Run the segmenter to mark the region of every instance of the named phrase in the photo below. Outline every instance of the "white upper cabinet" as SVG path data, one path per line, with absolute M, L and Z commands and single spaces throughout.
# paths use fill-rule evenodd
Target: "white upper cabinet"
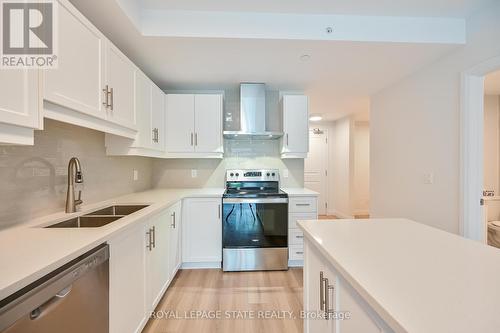
M 166 135 L 165 130 L 165 96 L 164 92 L 153 83 L 151 81 L 151 102 L 152 106 L 151 111 L 151 118 L 152 120 L 150 129 L 151 137 L 152 149 L 163 151 L 165 150 L 165 139 Z
M 0 78 L 0 90 L 2 93 L 2 98 L 0 98 L 0 143 L 31 145 L 33 144 L 33 129 L 40 128 L 42 125 L 40 89 L 40 72 L 36 70 L 13 70 L 2 70 Z
M 194 128 L 195 112 L 194 114 L 195 98 L 193 94 L 168 94 L 166 98 L 166 130 L 167 134 L 166 139 L 166 149 L 168 153 L 177 153 L 194 152 Z
M 107 114 L 110 121 L 116 124 L 133 129 L 136 127 L 135 118 L 135 74 L 136 68 L 132 62 L 111 43 L 107 41 L 105 56 L 105 85 L 104 89 L 108 92 L 105 101 L 107 104 Z
M 48 101 L 94 117 L 106 119 L 106 109 L 103 103 L 105 95 L 103 91 L 104 76 L 102 63 L 104 58 L 105 37 L 84 17 L 70 5 L 65 2 L 61 2 L 58 12 L 59 18 L 59 27 L 58 68 L 45 71 L 44 99 Z
M 223 150 L 222 131 L 222 119 L 223 99 L 221 94 L 168 94 L 166 107 L 167 111 L 167 117 L 166 121 L 167 127 L 166 149 L 168 153 L 178 153 L 177 157 L 222 157 Z
M 308 107 L 308 97 L 303 95 L 284 95 L 282 98 L 282 107 L 283 129 L 284 135 L 281 140 L 282 144 L 281 154 L 282 158 L 306 158 L 309 150 Z
M 195 151 L 201 153 L 219 153 L 223 151 L 222 126 L 222 121 L 223 99 L 221 94 L 197 94 L 195 98 Z
M 151 148 L 153 140 L 152 129 L 152 114 L 151 110 L 152 104 L 152 94 L 151 83 L 148 77 L 140 71 L 136 71 L 135 80 L 135 104 L 137 119 L 137 126 L 138 132 L 136 140 L 132 146 L 137 147 Z

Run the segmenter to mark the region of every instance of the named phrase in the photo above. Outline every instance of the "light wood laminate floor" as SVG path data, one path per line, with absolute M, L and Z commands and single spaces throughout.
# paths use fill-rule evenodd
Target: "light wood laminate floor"
M 295 268 L 287 271 L 257 272 L 222 272 L 222 270 L 180 270 L 156 309 L 157 318 L 150 319 L 143 332 L 148 333 L 192 333 L 196 332 L 211 333 L 278 333 L 282 332 L 291 333 L 298 333 L 303 332 L 303 320 L 299 317 L 303 307 L 303 288 L 302 269 Z M 209 319 L 205 316 L 218 316 L 218 319 Z M 203 311 L 197 313 L 191 311 Z

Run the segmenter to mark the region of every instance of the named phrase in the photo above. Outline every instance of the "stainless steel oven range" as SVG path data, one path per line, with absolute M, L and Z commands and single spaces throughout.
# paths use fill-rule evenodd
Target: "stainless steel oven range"
M 278 170 L 226 170 L 226 190 L 223 197 L 223 271 L 288 270 L 288 195 L 280 190 L 279 174 Z

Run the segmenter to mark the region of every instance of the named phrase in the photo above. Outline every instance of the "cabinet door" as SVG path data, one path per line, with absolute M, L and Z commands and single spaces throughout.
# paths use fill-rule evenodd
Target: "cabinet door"
M 339 321 L 340 328 L 340 332 L 345 333 L 356 333 L 360 332 L 367 333 L 376 333 L 387 332 L 391 331 L 385 329 L 381 321 L 376 314 L 351 286 L 345 281 L 345 280 L 341 279 L 337 285 L 337 290 L 339 301 L 339 311 L 348 311 L 350 314 L 350 319 Z
M 3 96 L 0 100 L 0 122 L 20 126 L 32 128 L 40 128 L 41 95 L 40 97 L 39 76 L 41 72 L 34 70 L 12 69 L 14 70 L 2 70 L 0 78 L 0 90 Z
M 103 86 L 103 54 L 105 39 L 103 35 L 94 27 L 72 6 L 61 1 L 58 12 L 59 18 L 59 35 L 58 68 L 46 70 L 44 74 L 45 81 L 44 90 L 44 98 L 48 101 L 55 103 L 85 114 L 104 119 L 106 115 L 105 108 L 103 104 L 104 97 Z
M 194 95 L 190 94 L 168 94 L 166 98 L 167 102 L 166 111 L 166 151 L 172 153 L 194 152 Z
M 308 118 L 308 97 L 301 95 L 285 95 L 283 98 L 283 124 L 284 136 L 282 140 L 283 145 L 282 152 L 289 153 L 307 153 L 309 149 L 308 139 L 309 141 Z
M 324 280 L 321 278 L 328 278 L 329 274 L 326 270 L 325 266 L 321 259 L 321 257 L 316 249 L 306 242 L 304 248 L 305 261 L 304 262 L 304 307 L 306 314 L 306 318 L 304 321 L 304 333 L 335 332 L 335 325 L 332 320 L 328 320 L 324 319 L 325 307 L 325 303 L 324 301 L 328 291 L 325 287 Z
M 151 87 L 152 89 L 151 81 L 142 72 L 138 70 L 135 75 L 135 106 L 137 118 L 137 128 L 138 132 L 137 137 L 136 146 L 143 148 L 151 148 L 153 144 L 152 125 L 152 97 L 151 99 L 152 92 Z
M 109 41 L 106 43 L 105 62 L 105 69 L 106 73 L 105 80 L 106 84 L 112 92 L 109 96 L 107 112 L 107 119 L 116 124 L 132 129 L 136 129 L 135 104 L 135 74 L 136 68 L 134 64 L 119 50 Z
M 169 265 L 170 215 L 172 211 L 168 210 L 156 217 L 151 221 L 148 227 L 148 231 L 152 235 L 147 234 L 146 242 L 152 241 L 150 248 L 146 250 L 147 256 L 146 274 L 147 276 L 147 310 L 153 310 L 161 298 L 165 290 L 170 278 Z
M 181 254 L 181 233 L 180 231 L 182 227 L 181 206 L 181 202 L 179 202 L 171 208 L 171 212 L 170 219 L 171 217 L 170 232 L 170 243 L 169 253 L 170 257 L 169 261 L 170 265 L 170 277 L 172 280 L 175 275 L 181 264 L 182 259 Z
M 165 96 L 164 92 L 151 82 L 152 96 L 152 125 L 151 129 L 153 137 L 152 144 L 152 148 L 161 151 L 165 151 Z
M 145 261 L 144 225 L 140 225 L 112 239 L 108 242 L 110 246 L 110 275 L 109 290 L 110 328 L 110 333 L 136 332 L 142 324 L 146 314 L 145 303 L 145 274 L 144 276 Z
M 200 94 L 195 96 L 195 151 L 202 153 L 222 152 L 222 95 L 218 94 Z
M 220 262 L 222 259 L 222 237 L 221 214 L 221 199 L 207 198 L 205 199 L 186 199 L 184 202 L 183 213 L 182 252 L 183 262 Z

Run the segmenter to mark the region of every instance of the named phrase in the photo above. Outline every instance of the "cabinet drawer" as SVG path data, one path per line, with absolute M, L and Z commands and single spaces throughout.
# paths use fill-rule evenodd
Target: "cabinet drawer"
M 298 228 L 297 221 L 300 220 L 316 220 L 317 218 L 317 214 L 315 213 L 291 213 L 293 214 L 289 214 L 289 218 L 288 225 L 289 229 L 296 229 Z
M 302 232 L 298 229 L 290 229 L 289 232 L 289 236 L 288 234 L 289 239 L 288 241 L 289 245 L 303 245 L 303 241 L 304 237 Z
M 316 197 L 297 197 L 293 198 L 293 197 L 289 199 L 289 212 L 317 212 L 317 201 Z
M 303 260 L 304 258 L 304 250 L 303 245 L 290 245 L 289 248 L 289 260 Z

